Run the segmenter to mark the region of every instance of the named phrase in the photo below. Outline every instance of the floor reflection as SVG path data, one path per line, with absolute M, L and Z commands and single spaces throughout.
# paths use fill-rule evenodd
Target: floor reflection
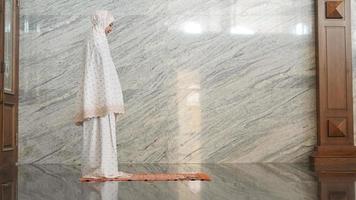
M 118 188 L 119 188 L 118 182 L 106 182 L 102 183 L 93 183 L 83 184 L 82 190 L 83 192 L 83 199 L 88 200 L 118 200 L 119 198 Z
M 323 199 L 332 200 L 355 200 L 355 191 L 356 173 L 347 173 L 343 174 L 332 172 L 334 173 L 328 172 L 330 173 L 322 173 L 318 175 L 318 176 L 320 199 L 325 200 Z
M 5 167 L 0 169 L 0 200 L 13 200 L 17 199 L 17 174 L 18 174 L 16 166 L 7 166 Z
M 116 182 L 94 183 L 79 183 L 80 174 L 79 167 L 62 165 L 26 165 L 5 169 L 0 171 L 1 184 L 0 195 L 1 200 L 17 199 L 22 200 L 113 200 L 121 199 L 140 200 L 171 200 L 187 200 L 216 199 L 220 200 L 229 199 L 289 199 L 316 199 L 339 200 L 344 199 L 355 200 L 355 188 L 356 174 L 321 173 L 316 177 L 307 165 L 295 164 L 199 164 L 174 165 L 152 164 L 137 164 L 133 165 L 121 165 L 120 168 L 125 171 L 134 172 L 188 172 L 201 171 L 211 174 L 212 182 L 201 182 L 197 181 L 187 182 Z M 15 191 L 19 192 L 16 198 Z

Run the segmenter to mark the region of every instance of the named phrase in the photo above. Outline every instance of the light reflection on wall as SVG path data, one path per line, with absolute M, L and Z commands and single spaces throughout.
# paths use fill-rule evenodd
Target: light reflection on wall
M 33 20 L 31 17 L 24 17 L 22 21 L 23 21 L 22 33 L 41 33 L 41 27 L 39 23 L 34 23 Z M 30 24 L 29 20 L 32 20 L 31 22 L 31 26 L 30 28 Z
M 302 23 L 298 23 L 295 28 L 295 34 L 298 35 L 305 35 L 309 34 L 310 30 L 308 26 L 307 25 Z
M 189 21 L 184 23 L 183 23 L 181 28 L 185 33 L 192 34 L 200 34 L 202 33 L 202 29 L 201 24 L 198 23 L 193 21 Z
M 251 29 L 247 28 L 243 26 L 234 26 L 236 27 L 231 27 L 230 32 L 231 34 L 246 35 L 252 35 L 256 33 Z
M 200 135 L 196 136 L 196 134 L 200 134 L 201 128 L 201 115 L 200 92 L 200 79 L 199 72 L 195 71 L 187 70 L 182 71 L 177 71 L 177 102 L 179 131 L 175 139 L 176 154 L 177 154 L 179 160 L 183 161 L 184 160 L 188 161 L 192 159 L 196 161 L 201 160 L 201 156 L 198 152 L 201 147 L 200 140 Z M 190 158 L 185 157 L 188 154 Z
M 26 18 L 24 19 L 23 32 L 28 33 L 29 31 L 29 23 L 27 19 Z
M 218 15 L 214 15 L 194 16 L 182 22 L 179 22 L 178 27 L 169 27 L 169 30 L 178 30 L 187 34 L 194 34 L 201 35 L 199 34 L 220 33 L 225 33 L 233 35 L 240 35 L 244 36 L 260 34 L 283 34 L 304 35 L 310 35 L 312 32 L 312 28 L 310 24 L 300 22 L 300 18 L 293 19 L 296 21 L 294 24 L 290 22 L 287 23 L 287 19 L 281 15 L 269 16 L 267 23 L 260 23 L 262 14 L 243 14 L 236 11 L 236 7 L 231 7 L 231 11 L 230 15 L 226 18 Z M 263 9 L 260 13 L 264 13 Z
M 229 20 L 229 33 L 233 35 L 254 35 L 255 33 L 255 32 L 252 28 L 248 27 L 245 25 L 241 24 L 242 19 L 246 17 L 240 15 L 243 13 L 244 16 L 245 14 L 243 10 L 238 6 L 232 6 L 230 7 Z M 253 24 L 247 23 L 244 24 L 248 24 L 252 25 Z
M 197 34 L 216 33 L 220 33 L 225 32 L 234 35 L 253 35 L 257 33 L 262 34 L 281 34 L 290 33 L 296 35 L 307 35 L 311 34 L 311 28 L 309 25 L 302 23 L 296 23 L 295 25 L 287 26 L 281 26 L 275 27 L 271 30 L 271 22 L 275 23 L 280 23 L 281 19 L 278 17 L 271 17 L 268 24 L 264 25 L 258 24 L 258 26 L 254 24 L 254 20 L 259 21 L 258 15 L 257 17 L 252 16 L 247 18 L 244 18 L 239 16 L 231 17 L 230 20 L 230 25 L 227 27 L 223 27 L 224 23 L 220 21 L 218 16 L 205 16 L 196 21 L 190 20 L 183 22 L 179 25 L 179 30 L 187 34 Z M 241 25 L 241 21 L 248 21 L 242 24 Z M 172 27 L 169 28 L 171 31 Z
M 200 91 L 201 88 L 200 83 L 200 76 L 198 71 L 186 70 L 182 70 L 177 72 L 177 102 L 179 131 L 174 140 L 176 150 L 174 154 L 175 159 L 189 163 L 189 160 L 192 160 L 201 162 L 201 156 L 200 152 L 201 146 L 201 114 Z M 197 181 L 193 182 L 188 182 L 188 185 L 182 184 L 177 185 L 178 189 L 177 191 L 186 191 L 187 188 L 196 195 L 200 195 L 199 191 L 201 190 L 201 182 Z M 184 200 L 191 198 L 191 193 L 179 192 L 178 199 Z M 194 168 L 196 170 L 200 169 Z
M 41 32 L 41 29 L 39 24 L 36 24 L 36 32 L 39 33 Z

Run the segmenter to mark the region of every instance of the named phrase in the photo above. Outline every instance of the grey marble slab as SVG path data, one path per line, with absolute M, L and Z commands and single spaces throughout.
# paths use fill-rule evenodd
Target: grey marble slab
M 113 14 L 118 15 L 151 15 L 164 14 L 167 10 L 168 2 L 170 1 L 164 0 L 153 0 L 149 1 L 141 0 L 91 0 L 87 1 L 75 0 L 32 0 L 34 1 L 23 0 L 21 5 L 21 9 L 22 13 L 27 15 L 31 14 L 50 15 L 85 15 L 90 16 L 95 10 L 104 9 L 111 10 Z
M 236 0 L 210 1 L 163 0 L 145 1 L 141 0 L 69 1 L 51 1 L 36 0 L 21 2 L 20 63 L 19 153 L 20 163 L 51 163 L 80 164 L 81 128 L 74 126 L 72 119 L 75 113 L 75 99 L 80 78 L 79 69 L 83 64 L 83 43 L 90 26 L 89 17 L 93 10 L 103 8 L 111 10 L 115 16 L 114 31 L 109 37 L 111 51 L 123 89 L 126 112 L 117 122 L 119 157 L 120 163 L 204 163 L 267 162 L 307 162 L 316 140 L 315 86 L 314 1 L 310 0 L 256 0 L 246 1 Z

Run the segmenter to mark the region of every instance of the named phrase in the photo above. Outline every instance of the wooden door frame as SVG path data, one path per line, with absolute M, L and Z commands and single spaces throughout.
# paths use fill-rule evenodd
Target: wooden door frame
M 20 0 L 14 0 L 14 9 L 15 13 L 12 20 L 13 20 L 15 24 L 14 28 L 15 34 L 14 33 L 13 43 L 15 43 L 14 55 L 14 75 L 15 73 L 14 80 L 15 78 L 14 84 L 14 88 L 16 99 L 16 108 L 15 127 L 16 131 L 15 138 L 15 143 L 16 147 L 15 154 L 15 162 L 17 165 L 18 159 L 18 119 L 19 113 L 18 115 L 19 105 L 19 55 L 19 51 L 20 45 L 19 47 L 20 29 Z
M 324 170 L 335 170 L 344 171 L 356 169 L 356 148 L 354 144 L 353 109 L 352 78 L 351 15 L 351 0 L 316 0 L 316 52 L 317 68 L 316 68 L 317 82 L 317 144 L 310 160 L 317 171 Z
M 13 10 L 12 23 L 14 24 L 13 29 L 13 36 L 12 40 L 13 56 L 13 75 L 13 92 L 5 92 L 4 89 L 4 40 L 5 36 L 4 31 L 5 17 L 5 0 L 0 0 L 0 11 L 1 16 L 0 25 L 0 48 L 0 66 L 0 120 L 1 136 L 3 136 L 4 131 L 4 125 L 3 123 L 5 119 L 4 112 L 4 108 L 6 104 L 15 106 L 14 120 L 14 128 L 15 134 L 13 139 L 14 141 L 14 150 L 12 154 L 11 159 L 2 157 L 0 155 L 0 168 L 7 167 L 7 165 L 12 165 L 17 163 L 18 157 L 18 112 L 19 90 L 19 28 L 19 0 L 13 0 Z M 2 152 L 3 144 L 3 137 L 0 137 L 0 147 Z M 11 101 L 11 104 L 6 102 Z

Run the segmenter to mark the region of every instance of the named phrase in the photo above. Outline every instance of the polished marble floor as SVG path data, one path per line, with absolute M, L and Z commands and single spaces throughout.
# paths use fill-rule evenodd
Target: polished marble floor
M 180 182 L 116 182 L 94 183 L 79 183 L 80 170 L 78 166 L 60 165 L 21 165 L 17 168 L 13 168 L 8 172 L 0 172 L 3 186 L 6 181 L 17 183 L 17 200 L 115 200 L 119 199 L 142 200 L 208 200 L 212 199 L 217 200 L 246 199 L 251 200 L 258 199 L 269 200 L 288 199 L 301 199 L 306 200 L 319 199 L 326 191 L 327 199 L 342 199 L 346 196 L 349 199 L 354 199 L 354 187 L 354 181 L 347 180 L 343 186 L 342 178 L 331 179 L 316 177 L 308 165 L 300 164 L 189 164 L 181 165 L 145 164 L 136 164 L 132 165 L 121 165 L 120 168 L 125 171 L 132 172 L 189 172 L 200 171 L 208 173 L 213 180 L 209 182 L 192 181 Z M 11 174 L 13 174 L 12 180 L 8 179 Z M 332 179 L 331 183 L 327 181 Z M 3 187 L 3 196 L 5 191 Z

